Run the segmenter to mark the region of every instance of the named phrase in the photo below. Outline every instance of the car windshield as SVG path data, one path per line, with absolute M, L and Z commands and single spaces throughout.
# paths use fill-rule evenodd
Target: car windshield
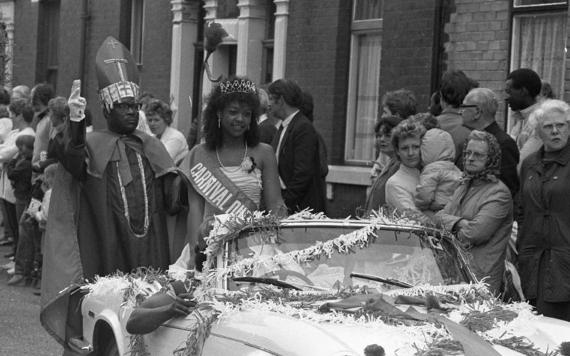
M 336 290 L 348 287 L 368 286 L 383 291 L 401 287 L 395 286 L 391 283 L 383 283 L 360 278 L 351 277 L 351 273 L 370 275 L 393 280 L 414 286 L 426 284 L 435 285 L 448 285 L 468 282 L 468 276 L 458 258 L 458 253 L 449 240 L 436 238 L 420 230 L 407 230 L 383 228 L 375 231 L 377 238 L 363 249 L 357 248 L 349 254 L 332 253 L 331 258 L 323 257 L 307 263 L 298 263 L 294 262 L 283 264 L 265 263 L 253 269 L 247 276 L 278 279 L 308 290 L 312 287 L 319 289 Z M 308 226 L 300 224 L 296 226 L 283 226 L 275 232 L 278 243 L 267 243 L 267 236 L 262 237 L 260 232 L 245 231 L 227 245 L 230 264 L 247 258 L 258 257 L 265 257 L 307 248 L 319 242 L 324 242 L 363 227 L 363 225 L 327 226 Z M 230 290 L 239 288 L 235 283 L 229 283 Z

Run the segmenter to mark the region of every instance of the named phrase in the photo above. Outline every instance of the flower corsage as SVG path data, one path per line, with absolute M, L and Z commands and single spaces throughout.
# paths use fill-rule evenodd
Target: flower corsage
M 256 164 L 254 158 L 250 156 L 248 156 L 242 161 L 241 168 L 243 171 L 249 174 L 253 172 L 255 170 L 256 166 Z

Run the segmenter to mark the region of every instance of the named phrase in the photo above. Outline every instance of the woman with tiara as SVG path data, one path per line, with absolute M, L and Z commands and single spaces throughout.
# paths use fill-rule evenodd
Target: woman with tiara
M 205 248 L 203 238 L 199 233 L 201 224 L 214 215 L 229 213 L 241 214 L 258 210 L 262 207 L 271 214 L 283 214 L 286 210 L 281 195 L 276 159 L 273 150 L 270 146 L 259 141 L 257 121 L 260 111 L 260 104 L 256 84 L 247 78 L 235 77 L 220 82 L 211 92 L 203 115 L 205 142 L 194 147 L 180 166 L 192 184 L 189 190 L 189 211 L 187 241 L 189 244 L 178 261 L 188 260 L 189 247 Z

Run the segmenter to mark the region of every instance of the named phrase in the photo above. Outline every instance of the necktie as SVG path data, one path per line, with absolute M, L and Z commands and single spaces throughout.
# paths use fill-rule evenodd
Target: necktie
M 277 149 L 278 149 L 281 138 L 282 133 L 284 129 L 284 127 L 281 123 L 279 127 L 279 128 L 272 141 L 272 146 L 276 155 L 277 156 L 278 156 L 278 152 Z

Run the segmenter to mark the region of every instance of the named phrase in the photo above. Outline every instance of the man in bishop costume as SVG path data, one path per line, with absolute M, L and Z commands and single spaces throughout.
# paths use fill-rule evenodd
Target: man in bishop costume
M 63 324 L 59 313 L 71 304 L 62 290 L 70 285 L 120 271 L 129 272 L 139 266 L 165 270 L 175 256 L 171 256 L 166 220 L 172 200 L 171 189 L 176 173 L 175 165 L 161 142 L 156 138 L 136 129 L 139 118 L 138 114 L 140 106 L 137 100 L 139 95 L 138 74 L 133 58 L 126 48 L 114 38 L 108 37 L 97 51 L 96 64 L 100 98 L 108 129 L 86 133 L 85 99 L 80 96 L 80 83 L 75 81 L 69 101 L 70 117 L 65 138 L 57 151 L 61 152 L 58 182 L 53 190 L 49 221 L 46 228 L 42 290 L 42 309 L 41 320 L 45 328 L 65 347 L 72 330 L 73 320 L 67 320 L 67 326 Z

